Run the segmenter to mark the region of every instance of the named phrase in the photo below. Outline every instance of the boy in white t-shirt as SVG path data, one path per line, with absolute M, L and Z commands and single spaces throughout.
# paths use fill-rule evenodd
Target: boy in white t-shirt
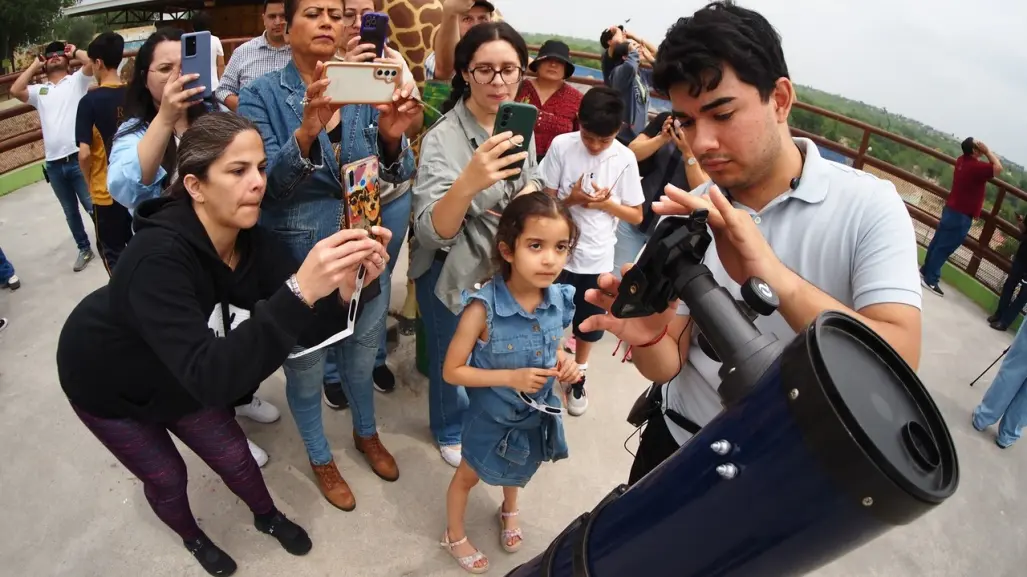
M 576 361 L 582 371 L 582 380 L 572 385 L 568 402 L 568 412 L 575 416 L 583 414 L 588 406 L 584 375 L 592 345 L 603 337 L 602 331 L 584 333 L 579 330 L 580 323 L 591 316 L 605 312 L 584 300 L 585 291 L 597 287 L 598 274 L 612 272 L 617 228 L 620 219 L 635 225 L 642 221 L 644 199 L 636 157 L 628 148 L 615 139 L 622 126 L 623 103 L 617 91 L 604 86 L 592 88 L 584 95 L 578 113 L 581 131 L 557 136 L 553 141 L 538 171 L 546 191 L 565 202 L 581 232 L 580 238 L 558 282 L 576 287 L 572 346 Z

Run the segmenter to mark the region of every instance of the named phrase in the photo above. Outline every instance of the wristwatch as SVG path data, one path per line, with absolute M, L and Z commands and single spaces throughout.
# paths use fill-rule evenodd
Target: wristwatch
M 286 279 L 285 284 L 296 297 L 298 299 L 304 304 L 310 308 L 314 308 L 313 305 L 307 303 L 304 298 L 300 290 L 297 279 L 295 273 Z
M 691 156 L 687 158 L 686 164 L 689 166 L 693 166 L 697 164 L 697 161 L 695 157 Z

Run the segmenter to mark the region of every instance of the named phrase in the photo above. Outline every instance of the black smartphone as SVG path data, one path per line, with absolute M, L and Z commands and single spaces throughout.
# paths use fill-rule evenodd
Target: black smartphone
M 361 23 L 360 38 L 361 36 L 360 44 L 375 44 L 375 55 L 380 58 L 384 56 L 384 48 L 389 32 L 389 17 L 386 13 L 371 12 L 363 15 Z
M 528 151 L 538 115 L 538 109 L 529 104 L 519 102 L 507 101 L 500 104 L 494 124 L 493 136 L 511 130 L 515 136 L 520 135 L 523 139 L 521 145 L 509 149 L 502 156 L 507 156 L 521 152 Z M 523 160 L 508 166 L 504 169 L 523 168 L 524 164 Z M 518 180 L 519 174 L 505 179 L 509 181 Z

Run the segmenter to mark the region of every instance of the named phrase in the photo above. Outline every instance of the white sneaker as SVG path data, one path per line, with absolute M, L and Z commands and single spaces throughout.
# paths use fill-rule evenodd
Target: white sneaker
M 248 446 L 252 456 L 258 465 L 258 467 L 264 467 L 269 459 L 268 453 L 249 439 L 247 439 Z
M 573 416 L 581 416 L 587 411 L 588 405 L 587 393 L 585 389 L 585 376 L 577 383 L 571 385 L 570 392 L 568 396 L 568 405 L 567 409 L 569 414 Z
M 266 424 L 276 422 L 280 417 L 280 411 L 273 405 L 267 402 L 263 402 L 260 398 L 254 395 L 252 401 L 247 405 L 237 406 L 235 409 L 236 416 L 241 416 L 249 418 L 257 422 Z
M 441 456 L 446 463 L 455 468 L 459 466 L 462 460 L 461 449 L 461 445 L 454 445 L 450 446 L 440 446 L 439 448 Z

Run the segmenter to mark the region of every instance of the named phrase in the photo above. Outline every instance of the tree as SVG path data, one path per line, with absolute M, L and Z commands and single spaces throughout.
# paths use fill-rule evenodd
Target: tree
M 11 0 L 0 1 L 0 60 L 11 59 L 13 65 L 13 58 L 14 50 L 21 45 L 39 41 L 49 34 L 55 21 L 59 18 L 62 9 L 74 5 L 77 0 L 33 0 L 29 2 L 22 2 Z

